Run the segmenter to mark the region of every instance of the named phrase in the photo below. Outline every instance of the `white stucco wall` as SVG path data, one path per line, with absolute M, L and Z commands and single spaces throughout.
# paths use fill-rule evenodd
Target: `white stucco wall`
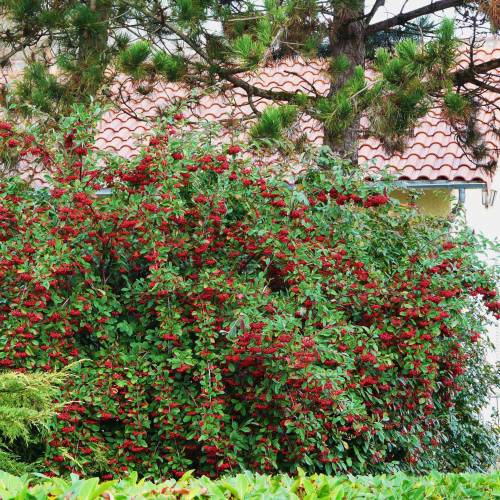
M 479 189 L 466 190 L 466 196 L 465 205 L 467 222 L 471 228 L 484 234 L 491 239 L 497 238 L 500 242 L 500 172 L 497 172 L 490 187 L 498 192 L 496 200 L 493 206 L 487 208 L 482 205 L 482 191 Z M 500 169 L 500 163 L 498 168 Z
M 500 245 L 500 165 L 499 170 L 495 176 L 492 183 L 491 188 L 497 191 L 496 201 L 493 206 L 486 208 L 482 203 L 482 193 L 480 189 L 472 189 L 466 191 L 465 207 L 466 219 L 468 225 L 476 231 L 481 233 L 491 240 L 496 240 Z M 490 353 L 489 357 L 491 362 L 500 362 L 500 320 L 489 328 L 489 336 L 495 346 L 495 350 Z M 492 399 L 490 407 L 485 413 L 488 418 L 491 414 L 493 409 L 500 411 L 500 391 L 495 398 Z M 500 259 L 500 247 L 497 246 L 496 251 L 492 251 L 488 254 L 488 258 L 493 262 L 499 263 Z
M 482 233 L 491 240 L 496 240 L 498 244 L 500 241 L 500 173 L 497 173 L 491 188 L 497 190 L 497 196 L 493 206 L 486 208 L 482 203 L 482 194 L 481 190 L 466 190 L 465 209 L 467 224 L 476 231 Z M 500 322 L 496 322 L 497 324 L 492 327 L 490 332 L 491 338 L 495 344 L 496 349 L 491 358 L 500 362 Z M 499 263 L 500 257 L 497 247 L 497 251 L 491 251 L 488 256 L 492 262 Z

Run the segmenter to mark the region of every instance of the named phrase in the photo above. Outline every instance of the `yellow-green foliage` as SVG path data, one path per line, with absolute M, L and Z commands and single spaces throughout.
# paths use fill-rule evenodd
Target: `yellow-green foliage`
M 20 443 L 24 448 L 39 442 L 47 428 L 48 423 L 55 414 L 58 408 L 54 401 L 59 391 L 59 387 L 66 377 L 66 372 L 40 373 L 34 372 L 27 374 L 10 371 L 0 372 L 0 468 L 17 473 L 24 472 L 25 464 L 11 451 L 15 443 Z
M 58 391 L 58 387 L 65 378 L 64 372 L 54 373 L 39 373 L 33 372 L 29 374 L 7 371 L 0 374 L 0 441 L 8 443 L 20 438 L 28 442 L 33 427 L 40 429 L 47 425 L 47 421 L 55 414 L 54 398 Z

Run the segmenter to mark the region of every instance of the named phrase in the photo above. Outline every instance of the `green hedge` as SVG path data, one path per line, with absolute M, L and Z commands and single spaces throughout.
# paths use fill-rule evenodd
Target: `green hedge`
M 1 500 L 14 499 L 69 499 L 88 500 L 103 498 L 108 500 L 152 498 L 171 499 L 196 499 L 201 498 L 224 499 L 274 499 L 285 500 L 289 499 L 326 500 L 369 499 L 393 500 L 416 499 L 491 499 L 500 498 L 500 471 L 489 474 L 447 474 L 433 473 L 427 476 L 412 477 L 402 473 L 391 475 L 353 477 L 316 475 L 308 477 L 301 475 L 295 478 L 284 475 L 274 476 L 255 475 L 250 473 L 242 474 L 213 481 L 205 477 L 194 479 L 187 474 L 177 481 L 169 480 L 161 483 L 139 480 L 135 473 L 125 479 L 100 482 L 97 478 L 83 479 L 73 476 L 71 480 L 44 477 L 40 475 L 17 477 L 0 471 L 0 496 Z

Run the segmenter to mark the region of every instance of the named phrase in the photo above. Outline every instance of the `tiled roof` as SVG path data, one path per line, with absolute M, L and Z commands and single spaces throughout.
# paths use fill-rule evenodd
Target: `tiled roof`
M 367 161 L 374 161 L 378 167 L 385 164 L 392 165 L 392 169 L 403 180 L 432 180 L 481 181 L 489 184 L 492 180 L 490 175 L 461 147 L 453 130 L 443 117 L 439 108 L 434 108 L 421 120 L 406 148 L 401 154 L 391 155 L 386 153 L 377 140 L 369 139 L 361 142 L 359 157 Z M 482 104 L 476 119 L 478 128 L 488 152 L 489 159 L 498 162 L 500 151 L 500 110 L 496 108 L 500 103 L 500 94 L 492 92 L 485 92 L 482 97 L 491 102 L 491 105 Z M 485 41 L 480 49 L 476 49 L 474 56 L 475 65 L 500 57 L 500 38 L 492 38 Z M 489 84 L 500 89 L 500 70 L 496 70 L 493 74 L 494 80 Z M 460 59 L 460 66 L 468 67 L 468 57 L 465 53 Z
M 208 120 L 220 122 L 223 126 L 217 140 L 234 141 L 243 137 L 253 112 L 245 92 L 240 89 L 228 88 L 194 98 L 185 85 L 170 83 L 157 83 L 146 92 L 126 80 L 112 90 L 120 105 L 119 109 L 112 109 L 103 116 L 96 144 L 98 148 L 113 151 L 125 157 L 133 156 L 141 143 L 151 130 L 151 123 L 162 109 L 170 108 L 181 99 L 190 98 L 192 102 L 184 114 L 193 121 Z M 402 180 L 438 180 L 491 182 L 491 175 L 478 166 L 475 160 L 460 147 L 454 132 L 441 115 L 440 109 L 434 108 L 420 122 L 403 153 L 391 155 L 386 152 L 378 140 L 372 139 L 362 139 L 359 150 L 360 161 L 365 163 L 371 172 L 387 166 Z M 322 60 L 308 62 L 298 59 L 287 59 L 261 69 L 255 74 L 243 77 L 249 81 L 267 89 L 294 91 L 299 88 L 305 92 L 316 92 L 324 95 L 330 86 L 325 70 L 326 62 Z M 478 125 L 491 158 L 497 160 L 499 155 L 500 111 L 493 106 L 482 106 L 477 117 Z M 323 136 L 320 122 L 304 114 L 298 122 L 298 132 L 304 134 L 310 143 L 321 144 Z M 475 64 L 500 57 L 500 38 L 492 38 L 485 41 L 475 54 Z M 265 108 L 270 102 L 254 97 L 253 106 L 259 110 Z M 493 93 L 485 96 L 496 105 L 500 105 L 500 95 Z M 497 81 L 491 84 L 500 86 L 500 70 L 493 75 Z M 467 65 L 465 54 L 461 64 Z
M 490 182 L 490 176 L 460 147 L 454 132 L 441 115 L 440 109 L 434 108 L 420 122 L 402 154 L 388 154 L 377 140 L 371 138 L 361 140 L 359 152 L 360 161 L 368 164 L 371 170 L 378 170 L 386 165 L 402 179 L 413 180 L 453 180 Z M 122 109 L 109 111 L 103 118 L 97 143 L 99 147 L 112 150 L 124 156 L 132 156 L 136 150 L 137 139 L 150 131 L 150 124 L 130 116 L 136 114 L 142 119 L 148 120 L 158 114 L 158 110 L 170 106 L 180 98 L 188 96 L 188 88 L 178 84 L 157 85 L 145 96 L 130 85 L 125 83 L 121 89 L 125 104 Z M 326 65 L 324 61 L 305 62 L 298 59 L 287 59 L 262 69 L 255 75 L 247 75 L 247 80 L 266 89 L 293 91 L 299 88 L 306 92 L 326 93 L 329 85 L 328 77 L 324 70 Z M 244 91 L 239 89 L 229 89 L 224 92 L 202 96 L 186 113 L 188 118 L 214 120 L 225 123 L 222 134 L 228 137 L 237 133 L 241 124 L 245 124 L 253 112 Z M 499 135 L 493 130 L 500 127 L 500 112 L 492 106 L 488 107 L 483 106 L 477 117 L 479 129 L 483 134 L 483 139 L 491 157 L 498 159 Z M 323 135 L 320 123 L 309 116 L 303 116 L 298 127 L 311 143 L 321 144 Z M 482 47 L 476 50 L 475 59 L 477 63 L 500 57 L 500 38 L 486 40 Z M 254 98 L 254 106 L 260 110 L 270 103 L 263 99 Z M 491 93 L 488 99 L 500 105 L 500 96 Z M 500 72 L 496 72 L 497 79 L 500 86 Z M 464 56 L 463 64 L 467 64 Z

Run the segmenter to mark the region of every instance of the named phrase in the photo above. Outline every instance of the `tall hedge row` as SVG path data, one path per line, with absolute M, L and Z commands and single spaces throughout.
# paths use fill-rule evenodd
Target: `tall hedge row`
M 499 316 L 494 277 L 477 256 L 478 240 L 464 228 L 421 216 L 387 196 L 390 185 L 367 183 L 354 169 L 322 154 L 317 158 L 316 167 L 300 178 L 272 175 L 243 158 L 240 146 L 212 146 L 209 131 L 187 131 L 182 116 L 171 118 L 131 160 L 98 153 L 86 117 L 81 113 L 62 122 L 63 137 L 37 139 L 21 134 L 9 123 L 1 123 L 3 152 L 13 157 L 37 156 L 54 172 L 46 189 L 35 190 L 13 178 L 0 185 L 0 368 L 52 371 L 81 360 L 60 398 L 70 402 L 56 415 L 41 461 L 47 473 L 99 474 L 107 480 L 130 469 L 156 476 L 182 476 L 187 469 L 211 476 L 247 469 L 264 473 L 306 471 L 365 474 L 403 469 L 414 471 L 448 467 L 472 440 L 453 452 L 449 429 L 464 407 L 473 413 L 488 384 L 472 395 L 471 368 L 481 371 L 487 310 Z M 476 453 L 477 468 L 489 464 L 492 446 Z M 470 407 L 457 405 L 464 393 Z M 287 165 L 274 165 L 274 170 L 287 170 Z M 105 187 L 107 196 L 95 195 Z

